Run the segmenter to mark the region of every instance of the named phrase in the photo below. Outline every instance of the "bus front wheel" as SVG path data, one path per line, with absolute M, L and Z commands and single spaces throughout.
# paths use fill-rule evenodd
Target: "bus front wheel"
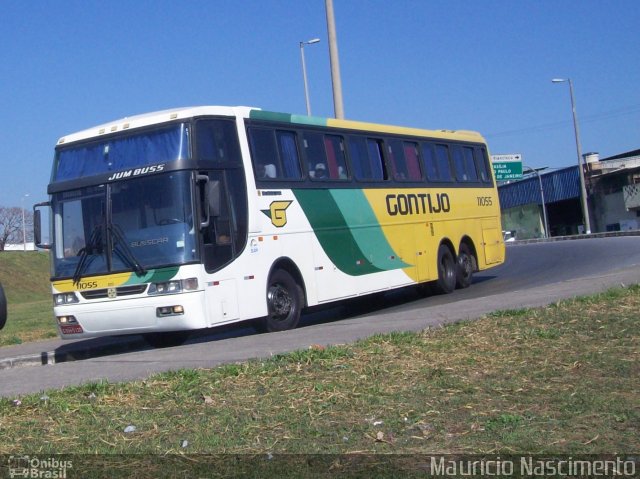
M 456 264 L 449 248 L 445 244 L 439 246 L 437 262 L 438 278 L 436 284 L 436 289 L 441 293 L 447 294 L 453 292 L 456 286 Z
M 267 298 L 268 315 L 262 319 L 261 329 L 267 332 L 272 332 L 288 330 L 296 327 L 299 321 L 302 308 L 303 294 L 301 288 L 290 274 L 282 268 L 274 272 L 270 278 L 267 290 Z

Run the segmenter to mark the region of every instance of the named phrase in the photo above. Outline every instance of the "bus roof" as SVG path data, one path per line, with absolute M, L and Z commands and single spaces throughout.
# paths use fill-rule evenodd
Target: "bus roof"
M 184 107 L 153 112 L 143 114 L 124 118 L 112 121 L 61 137 L 56 144 L 60 145 L 102 136 L 108 134 L 152 125 L 159 124 L 181 119 L 188 119 L 193 117 L 206 115 L 227 116 L 233 117 L 238 116 L 249 117 L 249 112 L 257 109 L 253 107 L 198 106 L 194 107 Z
M 99 137 L 107 134 L 139 128 L 156 124 L 160 124 L 176 120 L 208 115 L 236 117 L 295 124 L 340 128 L 350 130 L 359 130 L 393 134 L 399 134 L 423 137 L 454 139 L 477 142 L 484 142 L 483 138 L 478 132 L 463 130 L 430 130 L 346 120 L 275 112 L 262 110 L 258 108 L 241 106 L 234 107 L 224 106 L 195 106 L 170 109 L 138 115 L 108 122 L 91 128 L 67 135 L 58 140 L 57 145 L 66 144 L 82 140 Z
M 360 130 L 384 133 L 408 135 L 422 137 L 454 139 L 472 141 L 484 141 L 483 137 L 478 132 L 466 130 L 431 130 L 356 121 L 283 113 L 274 112 L 255 109 L 250 111 L 250 118 L 270 121 L 319 126 L 324 126 L 352 130 Z

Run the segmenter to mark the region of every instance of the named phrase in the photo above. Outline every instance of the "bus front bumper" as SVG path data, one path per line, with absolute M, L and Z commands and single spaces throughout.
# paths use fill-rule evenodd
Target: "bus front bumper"
M 204 292 L 196 291 L 180 294 L 156 296 L 131 299 L 116 299 L 109 301 L 60 306 L 54 308 L 59 334 L 62 339 L 75 339 L 91 337 L 198 329 L 206 327 L 206 317 Z

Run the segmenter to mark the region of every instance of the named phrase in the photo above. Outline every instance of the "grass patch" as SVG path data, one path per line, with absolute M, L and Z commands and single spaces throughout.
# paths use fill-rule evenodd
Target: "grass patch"
M 11 345 L 57 337 L 57 332 L 53 318 L 53 308 L 49 277 L 49 257 L 47 253 L 37 252 L 6 252 L 0 252 L 0 280 L 8 302 L 8 319 L 6 325 L 0 332 L 0 346 Z
M 0 346 L 19 344 L 58 337 L 53 316 L 53 306 L 50 297 L 45 300 L 28 302 L 19 304 L 9 304 L 8 311 L 8 320 L 5 326 L 0 332 Z
M 41 300 L 51 295 L 49 261 L 49 256 L 47 252 L 30 252 L 2 251 L 0 255 L 0 279 L 9 303 L 20 303 Z
M 0 399 L 0 454 L 31 453 L 143 453 L 162 454 L 203 453 L 213 454 L 378 453 L 514 453 L 569 454 L 624 453 L 640 450 L 640 403 L 638 354 L 640 287 L 633 287 L 592 297 L 557 303 L 553 307 L 487 315 L 484 319 L 416 333 L 378 335 L 351 345 L 329 347 L 315 346 L 307 350 L 206 370 L 185 370 L 156 375 L 144 381 L 121 384 L 101 382 L 18 398 L 22 403 L 16 407 L 13 399 Z M 134 432 L 124 432 L 128 426 L 135 426 Z

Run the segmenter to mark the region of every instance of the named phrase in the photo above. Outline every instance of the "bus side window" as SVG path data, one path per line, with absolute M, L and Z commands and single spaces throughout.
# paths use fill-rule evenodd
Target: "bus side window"
M 415 143 L 407 141 L 403 142 L 399 140 L 393 139 L 387 141 L 388 147 L 388 157 L 394 179 L 398 181 L 418 181 L 422 179 L 422 176 L 418 162 L 418 155 Z
M 385 179 L 384 166 L 382 158 L 381 141 L 379 140 L 357 136 L 350 136 L 348 140 L 349 155 L 355 178 L 360 181 L 379 181 Z
M 235 122 L 226 120 L 200 120 L 197 124 L 197 144 L 198 154 L 202 159 L 222 163 L 232 162 L 237 164 L 241 164 L 241 159 L 238 139 Z
M 371 173 L 367 150 L 366 141 L 363 137 L 353 136 L 348 137 L 348 146 L 350 161 L 354 175 L 357 180 L 366 180 L 371 178 Z
M 491 183 L 491 175 L 489 174 L 487 157 L 485 148 L 475 148 L 474 152 L 476 167 L 479 174 L 480 180 L 484 183 Z
M 401 142 L 398 140 L 389 140 L 385 142 L 387 146 L 387 159 L 391 170 L 391 174 L 394 179 L 402 181 L 407 179 L 407 174 Z
M 451 170 L 451 165 L 449 157 L 449 150 L 448 145 L 444 144 L 438 144 L 435 146 L 436 150 L 436 155 L 438 171 L 439 180 L 442 181 L 451 182 L 453 178 Z
M 322 134 L 313 132 L 306 131 L 303 133 L 305 158 L 309 177 L 313 179 L 325 179 L 328 177 L 327 166 L 327 161 L 323 136 Z
M 276 134 L 282 168 L 282 177 L 289 179 L 301 179 L 301 173 L 296 136 L 295 132 L 278 130 Z M 267 175 L 269 174 L 267 170 Z
M 371 180 L 386 180 L 388 177 L 383 159 L 384 157 L 382 151 L 382 141 L 377 139 L 367 138 L 367 145 L 371 175 Z
M 273 131 L 268 129 L 252 127 L 248 129 L 248 134 L 251 151 L 251 155 L 257 180 L 258 179 L 276 178 L 278 174 L 276 163 L 278 160 L 278 156 Z
M 428 181 L 438 181 L 439 179 L 437 164 L 433 144 L 429 143 L 422 143 L 422 156 L 424 168 L 426 173 Z
M 461 146 L 457 145 L 452 145 L 451 151 L 453 159 L 454 167 L 455 171 L 456 179 L 461 182 L 468 182 L 469 178 L 466 172 L 463 153 Z
M 419 155 L 419 151 L 416 143 L 412 142 L 405 141 L 403 144 L 404 150 L 404 155 L 406 163 L 407 175 L 408 179 L 418 181 L 422 179 L 422 174 L 420 168 Z
M 463 147 L 464 162 L 465 168 L 466 173 L 468 177 L 468 181 L 474 182 L 478 182 L 478 173 L 475 166 L 473 148 L 469 147 Z
M 330 179 L 348 179 L 346 164 L 345 150 L 343 140 L 341 136 L 333 135 L 325 135 L 324 141 L 326 150 L 328 171 Z

